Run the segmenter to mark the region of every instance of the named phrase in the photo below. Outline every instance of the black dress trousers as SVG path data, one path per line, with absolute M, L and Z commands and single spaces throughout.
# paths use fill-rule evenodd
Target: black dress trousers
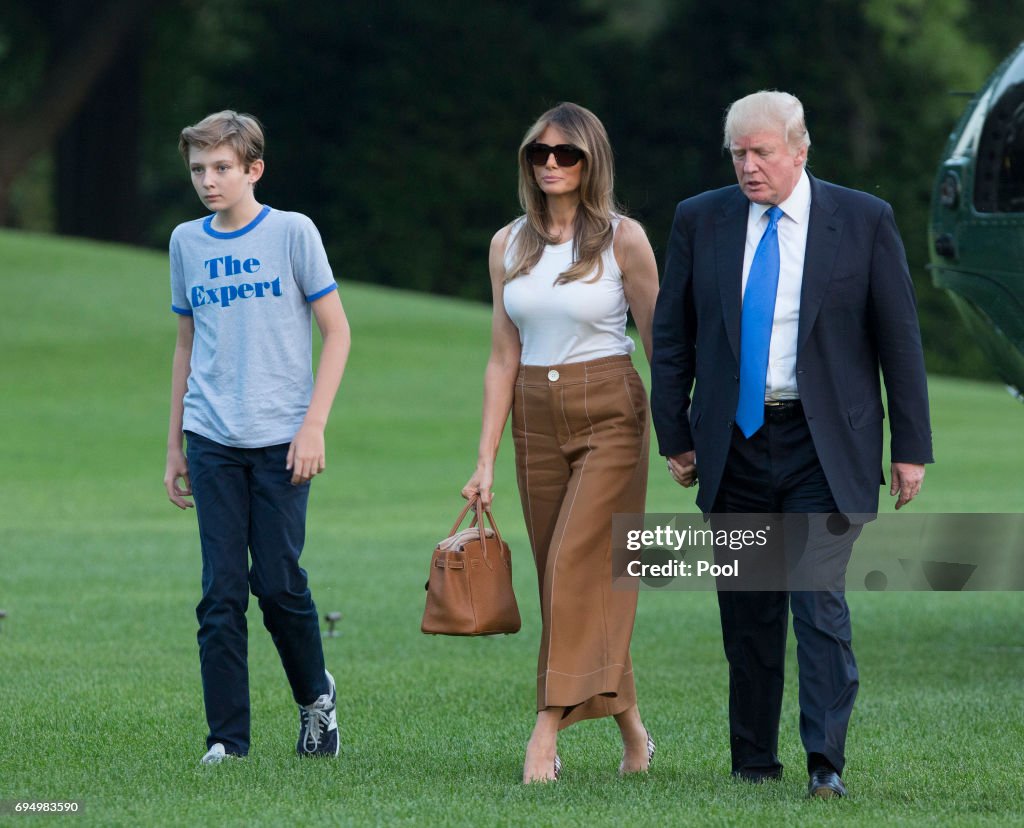
M 724 647 L 729 667 L 729 709 L 732 774 L 754 781 L 781 776 L 783 766 L 778 757 L 778 735 L 784 683 L 784 668 L 789 606 L 793 612 L 799 670 L 800 734 L 806 753 L 823 755 L 840 773 L 844 768 L 846 732 L 858 686 L 858 673 L 852 649 L 850 618 L 842 581 L 859 527 L 853 527 L 828 552 L 832 571 L 838 573 L 830 589 L 791 592 L 778 589 L 718 592 Z M 782 422 L 768 421 L 748 439 L 735 427 L 723 479 L 713 510 L 714 514 L 767 514 L 785 528 L 788 537 L 775 536 L 767 553 L 785 557 L 783 546 L 801 545 L 799 515 L 835 514 L 837 509 L 802 411 L 797 407 L 792 417 Z

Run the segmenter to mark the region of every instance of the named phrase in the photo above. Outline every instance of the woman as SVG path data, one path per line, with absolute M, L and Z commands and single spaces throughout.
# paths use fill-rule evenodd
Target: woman
M 607 135 L 596 115 L 574 104 L 564 102 L 544 114 L 527 133 L 519 150 L 519 196 L 525 215 L 500 230 L 491 241 L 489 264 L 493 293 L 492 348 L 485 375 L 483 416 L 477 469 L 461 493 L 491 504 L 494 460 L 511 409 L 519 489 L 538 574 L 543 625 L 538 674 L 538 717 L 525 754 L 523 782 L 557 780 L 561 765 L 556 751 L 557 731 L 581 719 L 614 716 L 625 744 L 620 774 L 647 771 L 655 749 L 638 712 L 629 648 L 636 607 L 636 592 L 611 590 L 611 526 L 613 513 L 644 512 L 649 445 L 647 395 L 629 357 L 635 346 L 625 334 L 627 308 L 631 309 L 649 359 L 651 348 L 651 322 L 659 282 L 653 252 L 641 225 L 616 213 L 613 194 L 613 159 Z

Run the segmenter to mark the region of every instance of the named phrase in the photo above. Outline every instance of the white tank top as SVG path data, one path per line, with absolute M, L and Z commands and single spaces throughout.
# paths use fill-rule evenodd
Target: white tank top
M 564 284 L 556 284 L 558 277 L 572 266 L 573 240 L 557 245 L 547 245 L 538 262 L 531 271 L 515 278 L 504 285 L 503 298 L 505 310 L 518 329 L 522 346 L 521 364 L 546 366 L 580 362 L 616 355 L 631 354 L 636 345 L 625 333 L 628 305 L 623 291 L 622 275 L 611 244 L 602 254 L 603 268 L 601 278 L 593 282 L 593 273 L 582 279 Z M 506 246 L 505 265 L 507 270 L 513 260 L 515 240 L 526 219 L 522 218 L 514 223 Z M 620 219 L 612 218 L 613 232 L 617 229 Z

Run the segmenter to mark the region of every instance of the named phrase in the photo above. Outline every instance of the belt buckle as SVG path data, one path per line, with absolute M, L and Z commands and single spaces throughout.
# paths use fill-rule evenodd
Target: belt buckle
M 764 402 L 766 421 L 775 422 L 783 422 L 793 417 L 799 405 L 799 400 L 776 400 Z

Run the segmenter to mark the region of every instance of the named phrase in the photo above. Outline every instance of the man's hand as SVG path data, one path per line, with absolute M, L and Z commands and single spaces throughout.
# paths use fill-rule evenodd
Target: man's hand
M 925 466 L 921 464 L 899 463 L 893 462 L 891 466 L 891 477 L 890 496 L 900 495 L 894 507 L 898 510 L 917 496 L 920 492 L 925 473 Z
M 324 470 L 326 464 L 325 455 L 325 443 L 323 430 L 304 423 L 289 446 L 286 462 L 286 469 L 293 472 L 291 482 L 294 485 L 305 483 Z
M 682 486 L 688 488 L 696 485 L 697 479 L 697 469 L 695 457 L 695 451 L 691 450 L 680 454 L 668 457 L 668 468 L 674 480 Z
M 164 484 L 169 500 L 179 508 L 183 510 L 194 507 L 194 503 L 184 498 L 192 496 L 187 460 L 179 447 L 168 451 L 164 480 Z

